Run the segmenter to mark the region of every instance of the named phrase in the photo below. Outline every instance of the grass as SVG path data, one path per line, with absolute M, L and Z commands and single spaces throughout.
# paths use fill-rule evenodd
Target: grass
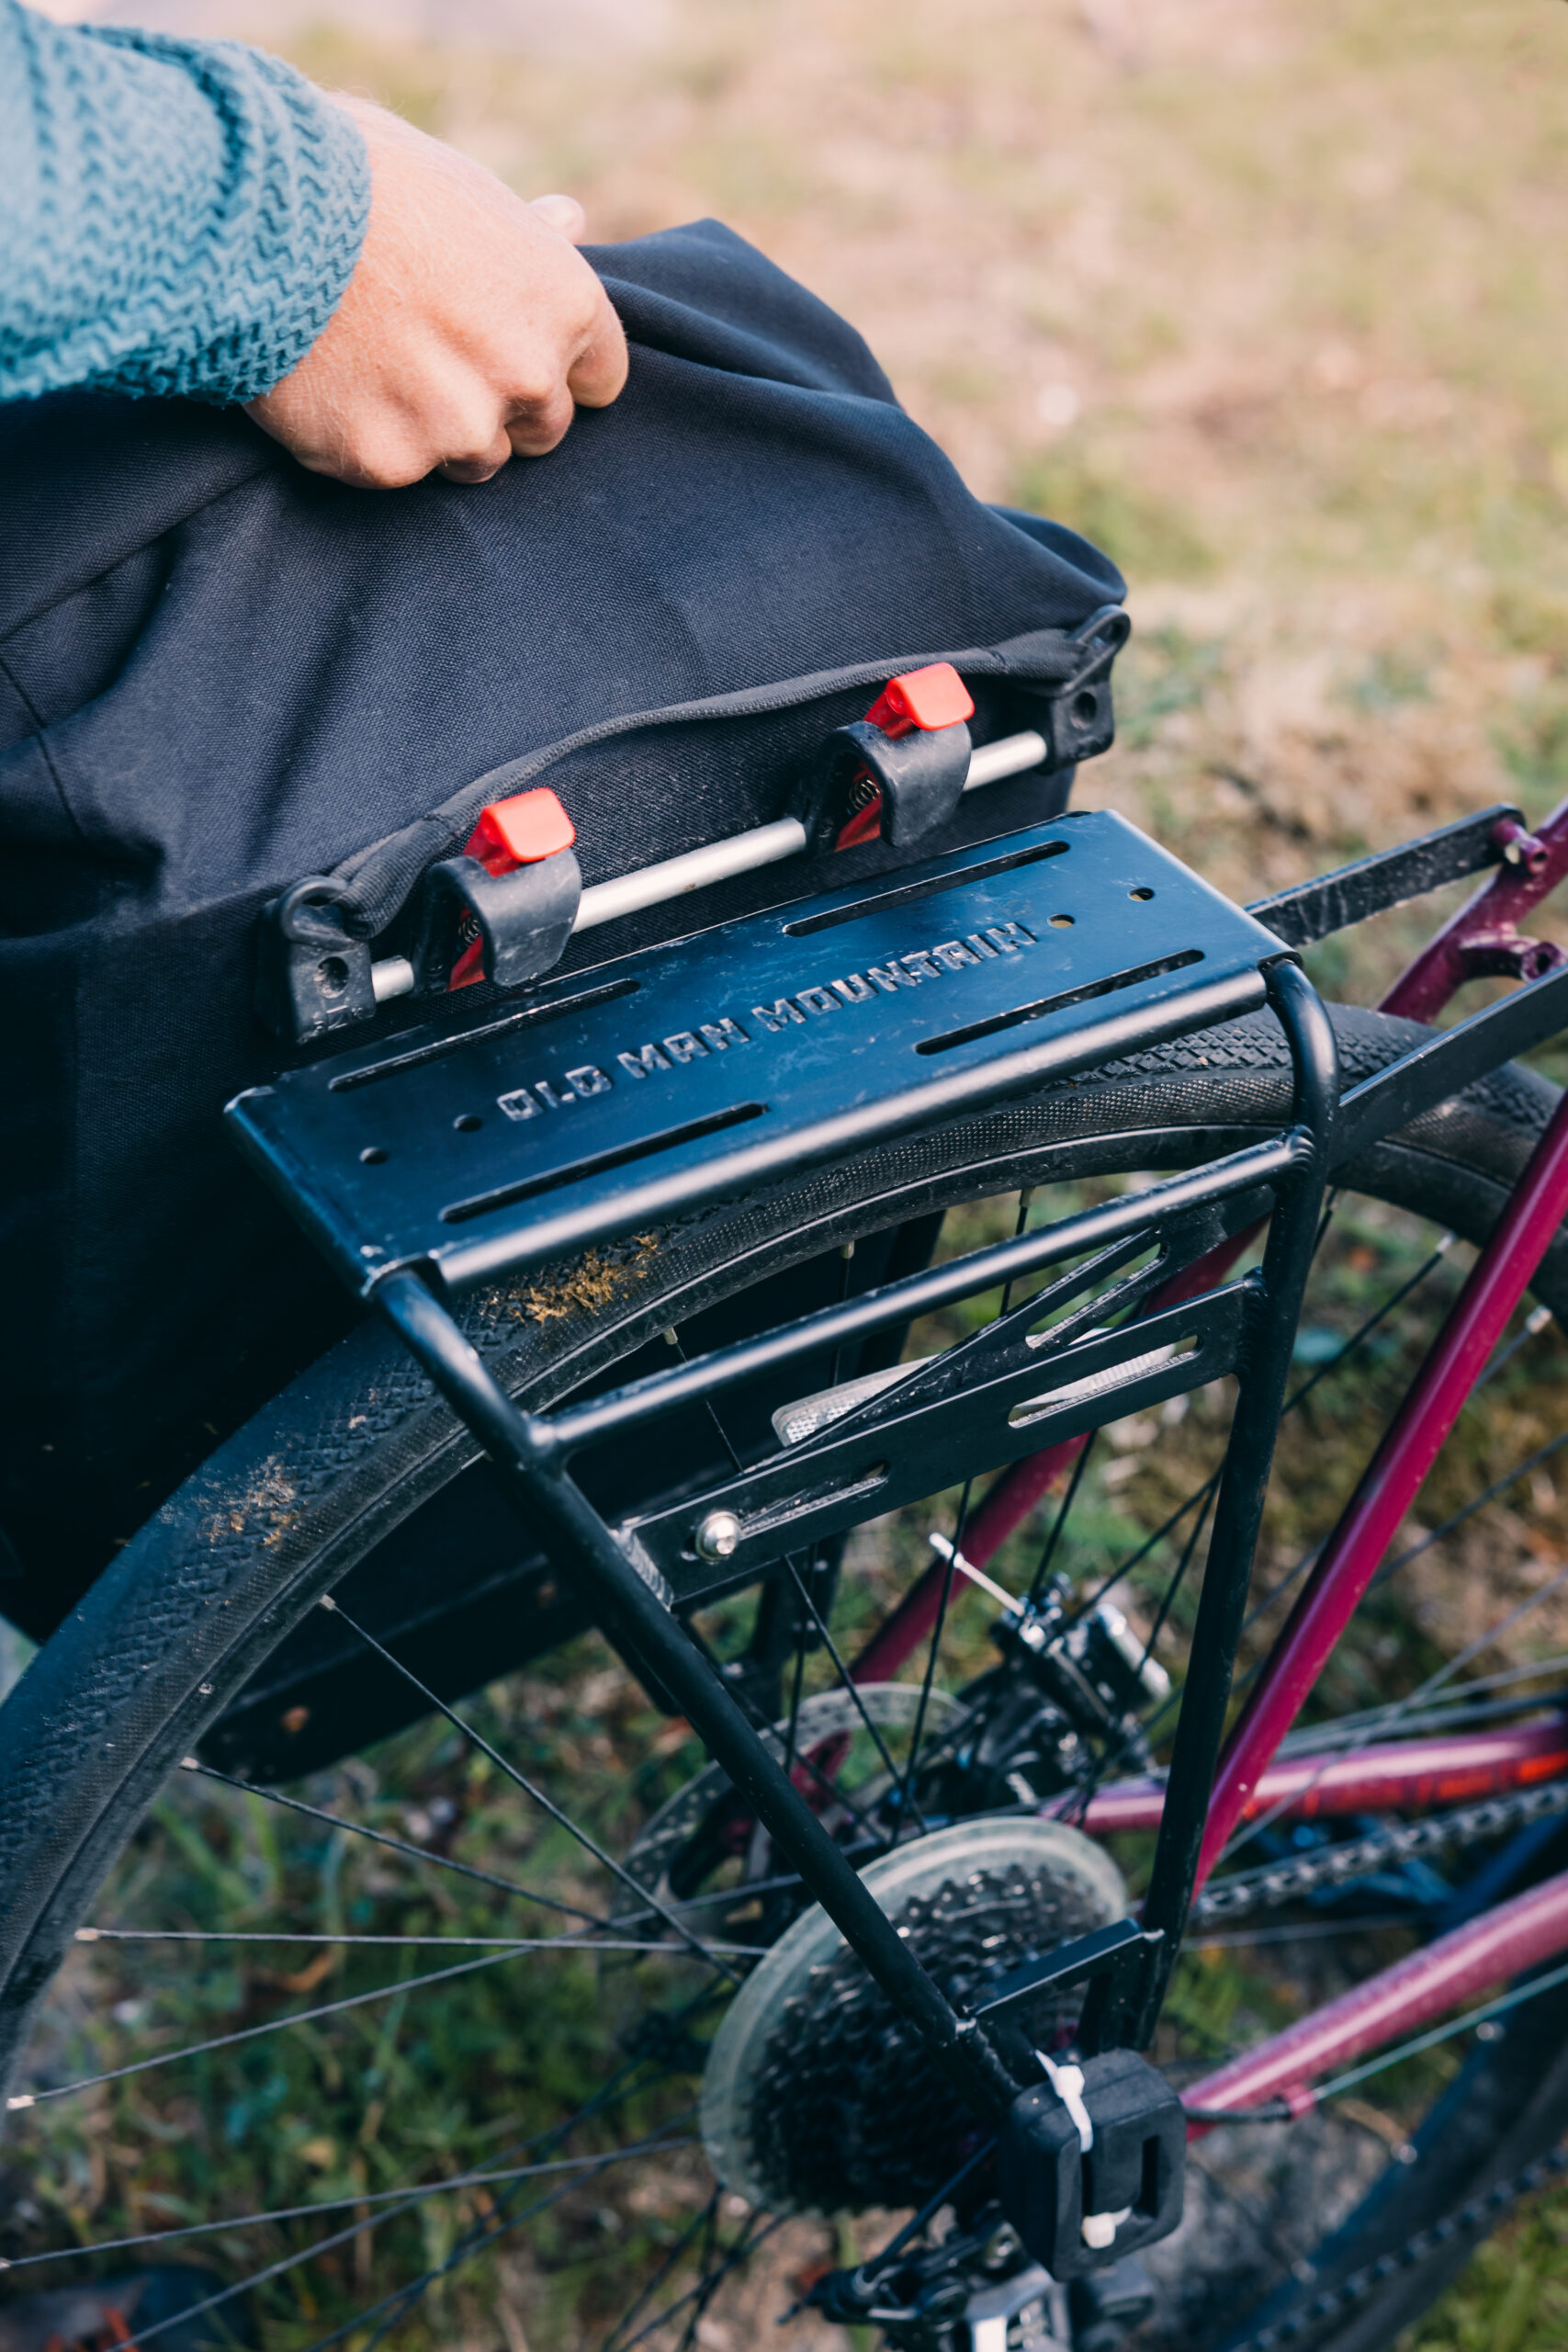
M 289 38 L 299 62 L 327 80 L 367 88 L 534 192 L 570 187 L 605 240 L 717 211 L 862 326 L 908 404 L 984 496 L 1038 505 L 1102 542 L 1128 572 L 1136 635 L 1118 671 L 1119 743 L 1080 778 L 1079 802 L 1120 808 L 1240 899 L 1500 798 L 1540 817 L 1568 787 L 1568 381 L 1558 349 L 1568 304 L 1568 10 L 1514 0 L 672 0 L 575 39 L 567 21 L 536 47 L 393 42 L 323 17 Z M 318 2036 L 214 2061 L 160 2103 L 130 2082 L 49 2127 L 30 2190 L 44 2233 L 180 2214 L 208 2193 L 278 2202 L 370 2191 L 413 2161 L 452 2171 L 545 2126 L 567 2081 L 613 2052 L 620 1977 L 572 1962 L 558 2006 L 509 1995 L 515 1962 L 409 2013 L 395 2000 Z M 279 1898 L 321 1930 L 488 1932 L 494 1905 L 457 1883 L 408 1881 L 340 1839 L 182 1783 L 143 1849 L 182 1917 L 265 1918 Z M 570 2192 L 525 2256 L 509 2246 L 434 2305 L 430 2338 L 491 2352 L 499 2312 L 509 2351 L 581 2341 L 614 2278 L 674 2243 L 707 2194 L 694 2158 Z M 114 2004 L 144 2001 L 156 2030 L 188 2039 L 366 1982 L 367 1956 L 339 1947 L 314 1996 L 288 1989 L 296 1960 L 236 1948 L 190 1989 L 140 1947 L 77 1954 L 60 2029 L 77 2055 L 109 2047 Z M 658 1788 L 627 1778 L 660 1736 L 592 1644 L 565 1668 L 487 1701 L 536 1765 L 585 1781 L 606 1825 L 680 1777 L 680 1748 L 655 1753 Z M 424 1727 L 319 1792 L 369 1819 L 535 1870 L 561 1864 L 446 1731 Z M 1568 2191 L 1500 2233 L 1409 2343 L 1409 2352 L 1510 2352 L 1568 2342 Z M 1374 1604 L 1366 1652 L 1325 1693 L 1355 1705 L 1395 1667 L 1411 1679 L 1475 1626 L 1495 1561 L 1475 1542 L 1427 1564 L 1408 1602 Z M 1103 1560 L 1174 1493 L 1157 1449 L 1124 1431 L 1086 1494 L 1088 1551 Z M 1342 1252 L 1313 1330 L 1330 1340 L 1416 1246 L 1400 1221 L 1371 1214 Z M 1398 911 L 1312 958 L 1321 985 L 1371 999 L 1422 937 L 1426 914 Z M 268 2352 L 303 2345 L 354 2295 L 364 2265 L 358 2240 L 266 2306 Z M 1178 1991 L 1184 2029 L 1223 2041 L 1262 1995 L 1229 1961 L 1190 1964 Z M 923 1520 L 863 1538 L 848 1611 L 866 1623 L 925 1556 Z M 1285 1444 L 1303 1510 L 1355 1442 L 1325 1391 Z M 402 2256 L 437 2261 L 477 2200 L 463 2194 L 400 2224 Z M 707 2344 L 770 2330 L 788 2265 Z M 1540 1528 L 1510 1518 L 1502 1533 L 1538 1562 L 1561 1555 L 1555 1497 Z M 1217 1442 L 1222 1400 L 1197 1396 L 1179 1433 L 1193 1463 Z M 1421 1505 L 1428 1524 L 1478 1466 L 1460 1447 Z M 973 1672 L 987 1654 L 983 1623 L 966 1618 L 953 1664 Z M 791 2352 L 844 2338 L 802 2325 Z M 1303 1529 L 1280 1524 L 1269 1538 L 1282 1561 Z M 1517 1381 L 1519 1435 L 1540 1408 Z

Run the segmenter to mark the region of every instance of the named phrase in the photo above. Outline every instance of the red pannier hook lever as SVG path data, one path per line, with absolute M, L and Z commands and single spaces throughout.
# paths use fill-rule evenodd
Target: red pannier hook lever
M 950 663 L 941 662 L 891 679 L 865 714 L 865 721 L 894 741 L 916 731 L 931 732 L 969 720 L 976 705 L 961 676 Z M 882 792 L 876 781 L 863 766 L 852 787 L 860 802 L 836 838 L 835 849 L 845 850 L 879 837 L 882 819 Z
M 525 865 L 536 864 L 572 846 L 576 839 L 574 824 L 554 790 L 543 786 L 484 807 L 465 848 L 465 854 L 480 862 L 491 875 L 501 876 Z M 482 949 L 477 925 L 470 917 L 463 927 L 467 942 L 452 968 L 448 988 L 449 992 L 482 978 Z

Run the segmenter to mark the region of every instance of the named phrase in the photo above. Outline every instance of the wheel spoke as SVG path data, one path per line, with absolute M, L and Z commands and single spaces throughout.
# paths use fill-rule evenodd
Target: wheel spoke
M 18 2112 L 112 2081 L 226 2048 L 492 1967 L 517 1955 L 517 1947 L 508 1947 L 410 1978 L 397 1980 L 297 2012 L 139 2060 L 69 2083 L 7 2097 L 6 2109 Z M 649 1945 L 646 1940 L 575 1938 L 540 1940 L 525 1950 L 569 1950 L 590 1952 L 669 1951 L 667 1944 Z M 714 1947 L 697 1946 L 697 1956 L 714 1966 L 722 1964 Z M 754 1948 L 741 1947 L 749 1954 Z
M 1568 1445 L 1568 1431 L 1564 1431 L 1529 1455 L 1402 1553 L 1380 1567 L 1370 1582 L 1369 1591 L 1375 1589 L 1539 1465 Z M 1277 1602 L 1287 1596 L 1315 1564 L 1325 1545 L 1326 1537 L 1305 1551 L 1290 1570 L 1251 1608 L 1241 1627 L 1243 1638 Z M 1179 1682 L 1144 1728 L 1154 1736 L 1179 1705 L 1184 1685 Z M 1232 1700 L 1242 1696 L 1258 1676 L 1266 1661 L 1258 1658 L 1236 1677 L 1233 1686 Z M 1108 1581 L 1107 1589 L 1173 1524 L 1179 1511 Z M 1389 1720 L 1388 1711 L 1370 1711 L 1355 1720 L 1365 1722 Z M 1189 1510 L 1202 1490 L 1196 1490 L 1179 1509 Z M 1394 1713 L 1402 1714 L 1406 1702 L 1394 1702 Z M 1216 1471 L 1211 1484 L 1217 1486 L 1219 1475 Z
M 624 2161 L 626 2152 L 617 2150 L 593 2161 L 584 2171 L 516 2213 L 508 2213 L 506 2196 L 497 2199 L 495 2212 L 471 2224 L 442 2263 L 429 2267 L 307 2347 L 305 2352 L 325 2352 L 380 2314 L 386 2314 L 359 2352 L 369 2352 L 429 2289 L 479 2250 L 559 2201 L 571 2188 Z M 540 2137 L 545 2144 L 557 2146 L 580 2125 L 610 2109 L 630 2092 L 632 2076 L 642 2062 L 633 2059 L 569 2120 Z M 666 2069 L 640 2087 L 651 2088 L 671 2071 Z M 690 2013 L 688 2009 L 675 2013 L 679 2018 Z
M 1325 1746 L 1338 1747 L 1356 1744 L 1365 1735 L 1374 1736 L 1385 1714 L 1385 1705 L 1335 1718 L 1332 1724 L 1292 1730 L 1280 1743 L 1280 1756 Z M 1469 1681 L 1439 1701 L 1432 1712 L 1468 1705 L 1476 1694 L 1502 1688 L 1568 1667 L 1568 1652 L 1559 1652 L 1540 1660 L 1499 1670 L 1496 1674 Z M 1540 1706 L 1550 1694 L 1529 1693 L 1510 1703 L 1525 1708 Z
M 439 1867 L 546 1908 L 597 1924 L 604 1924 L 603 1915 L 543 1894 L 492 1872 L 403 1840 L 269 1787 L 234 1777 L 194 1758 L 182 1758 L 182 1769 L 373 1842 L 389 1848 L 420 1862 Z
M 736 1474 L 741 1476 L 744 1467 L 740 1454 L 731 1442 L 724 1428 L 711 1396 L 705 1396 L 703 1400 L 707 1418 Z M 663 1335 L 668 1345 L 674 1351 L 679 1361 L 684 1365 L 689 1360 L 676 1326 L 668 1326 Z
M 786 1773 L 793 1775 L 795 1762 L 797 1734 L 807 1656 L 809 1621 L 804 1609 L 797 1609 L 797 1631 L 793 1667 L 793 1678 L 785 1742 L 784 1767 Z
M 288 2255 L 163 2321 L 136 2328 L 134 2336 L 100 2347 L 100 2352 L 132 2352 L 176 2325 L 218 2308 L 236 2297 L 321 2256 L 418 2206 L 433 2190 L 423 2186 L 394 2193 L 400 2200 L 367 2219 L 357 2217 L 350 2225 L 300 2251 Z M 637 2085 L 634 2080 L 646 2062 L 627 2060 L 592 2098 L 564 2121 L 504 2153 L 520 2154 L 541 2146 L 558 2147 L 580 2125 L 613 2109 L 637 2088 L 652 2089 L 671 2071 L 664 2068 Z M 553 2204 L 584 2178 L 591 2178 L 614 2165 L 647 2153 L 646 2144 L 639 2143 L 583 2162 L 561 2185 L 506 2222 L 513 2227 Z M 323 2352 L 390 2302 L 411 2297 L 405 2286 L 310 2347 L 308 2352 Z M 416 2295 L 438 2274 L 431 2270 L 416 2287 Z M 353 2200 L 357 2209 L 371 2201 L 362 2194 Z M 229 2221 L 213 2226 L 231 2230 L 241 2223 Z M 62 2258 L 55 2255 L 37 2257 L 39 2261 Z
M 1156 1640 L 1169 1613 L 1199 1544 L 1217 1487 L 1211 1482 L 1160 1602 L 1144 1648 L 1143 1660 L 1145 1664 L 1152 1655 Z M 1130 1744 L 1130 1735 L 1106 1747 L 1088 1779 L 1083 1782 L 1063 1817 L 1081 1824 L 1094 1797 L 1108 1776 L 1120 1767 Z M 1147 1726 L 1138 1726 L 1145 1739 L 1160 1718 L 1156 1714 Z
M 1420 1539 L 1380 1568 L 1371 1582 L 1372 1590 L 1444 1538 L 1513 1485 L 1568 1445 L 1568 1430 L 1558 1434 L 1496 1479 L 1435 1529 L 1424 1532 Z
M 1445 1234 L 1416 1272 L 1387 1295 L 1332 1357 L 1313 1371 L 1286 1399 L 1281 1410 L 1281 1420 L 1298 1408 L 1325 1377 L 1339 1370 L 1385 1318 L 1437 1268 L 1453 1243 L 1453 1234 Z M 1224 1470 L 1224 1460 L 1149 1535 L 1108 1575 L 1066 1622 L 1077 1623 L 1154 1550 L 1194 1507 L 1208 1508 L 1217 1492 Z M 1244 1635 L 1264 1611 L 1293 1586 L 1315 1558 L 1320 1546 L 1308 1553 L 1255 1608 L 1243 1625 Z M 1146 1728 L 1152 1731 L 1179 1702 L 1179 1688 L 1175 1690 Z M 1326 1211 L 1314 1247 L 1320 1246 L 1332 1211 Z M 1043 1568 L 1055 1548 L 1057 1531 L 1054 1530 Z
M 1212 1486 L 1203 1500 L 1186 1542 L 1177 1566 L 1159 1604 L 1145 1645 L 1141 1663 L 1146 1666 L 1152 1657 L 1155 1645 L 1168 1620 L 1202 1534 L 1216 1489 Z
M 1051 1528 L 1031 1582 L 1024 1604 L 1025 1613 L 1032 1613 L 1037 1609 L 1050 1568 L 1077 1496 L 1100 1432 L 1097 1429 L 1089 1432 L 1075 1461 L 1066 1489 Z
M 721 2279 L 750 2257 L 764 2242 L 784 2224 L 788 2215 L 776 2215 L 758 2228 L 759 2215 L 750 2216 L 739 2239 L 710 2278 L 705 2279 L 645 2324 L 636 2335 L 624 2339 L 616 2352 L 632 2352 L 700 2295 L 708 2300 Z
M 695 2239 L 702 2234 L 710 2211 L 716 2202 L 718 2194 L 716 2190 L 707 2206 L 697 2214 L 680 2236 L 605 2338 L 602 2352 L 615 2352 L 616 2342 L 661 2288 L 664 2282 L 678 2267 Z
M 1029 1215 L 1037 1187 L 1026 1186 L 1020 1189 L 1013 1237 L 1015 1240 L 1021 1238 L 1028 1225 Z M 1010 1312 L 1016 1280 L 1010 1279 L 1003 1288 L 995 1321 L 1002 1319 Z
M 538 2164 L 463 2173 L 426 2184 L 376 2191 L 357 2189 L 351 2196 L 314 2199 L 308 2203 L 175 2226 L 150 2233 L 95 2242 L 0 2262 L 0 2272 L 160 2245 L 197 2235 L 226 2233 L 303 2218 L 316 2218 L 332 2211 L 400 2201 L 400 2211 L 427 2198 L 499 2184 L 513 2186 L 525 2179 L 582 2171 L 599 2165 L 600 2157 L 559 2157 Z M 700 2143 L 690 2136 L 650 2137 L 617 2151 L 617 2160 L 677 2152 Z M 671 2121 L 687 2120 L 697 2111 L 694 2107 Z
M 1281 1418 L 1296 1409 L 1325 1378 L 1341 1368 L 1372 1333 L 1438 1267 L 1453 1245 L 1455 1235 L 1446 1231 L 1423 1263 L 1384 1299 L 1331 1357 L 1316 1368 L 1287 1396 L 1281 1409 Z M 1320 1228 L 1318 1242 L 1324 1237 Z
M 1499 1619 L 1414 1691 L 1390 1704 L 1372 1719 L 1377 1731 L 1386 1736 L 1404 1726 L 1409 1714 L 1455 1679 L 1470 1661 L 1485 1651 L 1568 1583 L 1568 1566 Z M 1220 1860 L 1227 1861 L 1314 1790 L 1329 1768 L 1327 1757 L 1305 1787 L 1280 1797 L 1274 1805 L 1240 1827 L 1226 1846 Z
M 489 1947 L 507 1953 L 543 1951 L 634 1951 L 669 1952 L 664 1939 L 631 1941 L 604 1935 L 538 1938 L 489 1937 L 458 1933 L 395 1936 L 380 1934 L 218 1929 L 214 1930 L 92 1927 L 77 1928 L 73 1939 L 85 1943 L 102 1940 L 220 1943 L 282 1943 L 311 1946 Z M 715 1941 L 709 1948 L 750 1957 L 755 1947 Z M 607 1921 L 606 1929 L 617 1923 Z
M 681 2338 L 680 2352 L 690 2352 L 695 2340 L 697 2328 L 722 2275 L 712 2271 L 713 2254 L 716 2239 L 720 2191 L 716 2188 L 709 2199 L 703 2218 L 701 2263 L 704 2274 Z
M 898 1787 L 902 1777 L 893 1761 L 880 1730 L 873 1719 L 859 1689 L 851 1677 L 826 1623 L 791 1556 L 785 1555 L 785 1564 L 802 1602 L 827 1649 L 842 1687 L 849 1695 L 874 1745 L 893 1787 Z M 923 1832 L 926 1825 L 916 1807 L 913 1815 Z
M 307 2352 L 325 2352 L 382 2314 L 389 2314 L 367 2338 L 361 2352 L 370 2352 L 430 2287 L 475 2252 L 479 2245 L 491 2243 L 558 2203 L 584 2180 L 592 2180 L 626 2159 L 622 2151 L 615 2151 L 594 2160 L 581 2172 L 517 2212 L 467 2232 L 448 2258 L 357 2313 L 330 2333 L 314 2340 Z M 309 2260 L 357 2234 L 367 2224 L 357 2222 L 352 2228 L 317 2245 L 296 2261 Z M 162 2329 L 138 2329 L 134 2340 L 102 2348 L 102 2352 L 134 2352 Z M 277 2265 L 245 2283 L 253 2286 L 297 2264 L 293 2261 Z M 195 2305 L 175 2316 L 187 2320 L 210 2305 Z
M 906 1767 L 899 1787 L 896 1838 L 901 1834 L 905 1818 L 917 1817 L 915 1792 L 926 1720 L 942 1634 L 944 1630 L 955 1578 L 957 1559 L 962 1552 L 974 1482 L 973 1476 L 964 1485 L 955 1519 L 954 1533 L 945 1555 L 942 1591 L 928 1645 L 928 1654 Z
M 540 1789 L 365 1628 L 347 1616 L 329 1594 L 319 1604 L 329 1609 L 363 1642 L 405 1679 L 468 1740 L 601 1864 L 664 1920 L 694 1954 L 737 1982 L 737 1972 L 706 1946 L 658 1898 L 644 1889 L 626 1868 L 609 1854 Z

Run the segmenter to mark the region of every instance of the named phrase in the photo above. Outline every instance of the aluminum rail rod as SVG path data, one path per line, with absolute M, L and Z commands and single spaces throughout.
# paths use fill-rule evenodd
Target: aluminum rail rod
M 805 853 L 807 843 L 807 828 L 796 819 L 787 817 L 583 889 L 571 936 L 624 916 Z M 973 750 L 963 790 L 967 793 L 1038 766 L 1046 754 L 1047 745 L 1041 734 L 1029 729 Z M 372 979 L 377 1003 L 412 992 L 417 977 L 408 958 L 393 956 L 372 966 Z
M 807 846 L 807 830 L 798 819 L 786 818 L 584 889 L 572 934 L 728 878 L 802 854 Z M 964 788 L 964 794 L 1038 765 L 1047 751 L 1043 738 L 1027 730 L 973 751 Z
M 603 1439 L 624 1426 L 707 1396 L 804 1355 L 832 1348 L 933 1311 L 980 1290 L 1002 1286 L 1030 1272 L 1229 1196 L 1298 1175 L 1306 1154 L 1303 1144 L 1288 1136 L 1092 1209 L 1020 1238 L 881 1288 L 863 1298 L 824 1309 L 755 1340 L 743 1340 L 561 1411 L 547 1421 L 554 1446 L 563 1453 Z

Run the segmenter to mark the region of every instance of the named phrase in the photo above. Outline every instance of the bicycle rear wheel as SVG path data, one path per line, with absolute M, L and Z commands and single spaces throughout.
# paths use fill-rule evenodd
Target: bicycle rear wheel
M 580 2341 L 612 2317 L 601 2287 L 668 2274 L 674 2340 L 739 2279 L 741 2250 L 770 2227 L 753 2199 L 840 2213 L 918 2197 L 950 2152 L 926 2086 L 890 2108 L 891 2079 L 843 2109 L 845 2052 L 807 2002 L 795 2015 L 817 2088 L 791 2106 L 779 2049 L 760 2045 L 744 2096 L 768 2098 L 795 2173 L 708 2192 L 694 2147 L 626 2158 L 627 2145 L 691 2138 L 692 2079 L 737 1979 L 796 1928 L 801 1905 L 733 1806 L 692 1795 L 702 1760 L 587 1634 L 559 1660 L 394 1742 L 282 1801 L 222 1786 L 293 1735 L 235 1705 L 326 1596 L 332 1637 L 352 1649 L 378 1559 L 472 1464 L 473 1445 L 396 1346 L 367 1324 L 282 1394 L 143 1529 L 0 1708 L 0 2008 L 21 2145 L 43 2177 L 85 2168 L 71 2228 L 79 2244 L 153 2234 L 169 2211 L 211 2220 L 231 2280 L 254 2273 L 268 2339 L 300 2346 L 365 2324 L 400 2328 L 461 2251 L 494 2264 L 541 2199 L 547 2253 L 522 2294 L 536 2340 Z M 1171 1046 L 471 1302 L 465 1327 L 511 1394 L 542 1407 L 770 1276 L 894 1227 L 946 1212 L 953 1247 L 997 1230 L 998 1195 L 1048 1186 L 1046 1200 L 1201 1160 L 1280 1125 L 1289 1104 L 1289 1056 L 1263 1016 Z M 1205 2347 L 1380 2251 L 1553 2141 L 1568 2116 L 1556 2001 L 1548 1994 L 1471 2058 L 1456 2086 L 1424 2077 L 1378 2117 L 1318 2117 L 1253 2155 L 1269 2127 L 1234 2125 L 1203 2154 L 1190 2224 L 1156 2256 L 1160 2301 L 1129 2342 Z M 1431 1273 L 1335 1371 L 1354 1406 L 1303 1405 L 1282 1445 L 1259 1572 L 1261 1592 L 1322 1532 L 1413 1362 L 1421 1312 L 1440 1303 L 1452 1258 L 1431 1250 L 1434 1234 L 1483 1239 L 1551 1109 L 1553 1090 L 1509 1069 L 1348 1168 L 1304 1327 L 1306 1348 L 1339 1349 L 1380 1279 L 1393 1295 L 1427 1256 Z M 908 1514 L 853 1537 L 841 1575 L 807 1562 L 765 1589 L 785 1744 L 810 1759 L 845 1841 L 872 1860 L 889 1789 L 905 1774 L 932 1819 L 1010 1818 L 1043 1792 L 1036 1732 L 1001 1726 L 979 1781 L 942 1743 L 943 1708 L 973 1706 L 990 1657 L 973 1614 L 953 1617 L 925 1702 L 923 1654 L 896 1699 L 844 1699 L 839 1662 L 908 1586 L 917 1553 Z M 1109 1472 L 1086 1475 L 1054 1563 L 1091 1585 L 1159 1525 L 1220 1442 L 1219 1401 L 1109 1440 Z M 964 1878 L 942 1849 L 919 1929 L 934 1963 L 976 1981 L 1108 1913 L 1111 1882 L 1067 1834 L 1010 1849 L 984 1903 L 1014 1902 L 1015 1931 L 977 1959 L 946 1889 Z M 1222 1963 L 1233 2010 L 1255 2023 L 1363 1974 L 1456 1901 L 1403 1884 L 1377 1908 L 1297 1919 L 1300 1982 L 1268 1959 Z M 1448 1540 L 1428 1546 L 1444 1573 L 1412 1603 L 1375 1595 L 1323 1695 L 1343 1715 L 1407 1637 L 1429 1678 L 1467 1646 L 1444 1597 L 1463 1570 Z M 1491 1406 L 1446 1453 L 1438 1487 L 1453 1510 L 1497 1440 L 1549 1417 L 1559 1366 L 1539 1334 L 1493 1383 Z M 1467 2249 L 1457 2240 L 1361 2307 L 1300 2339 L 1352 2352 L 1421 2310 Z M 1341 1007 L 1334 1013 L 1348 1084 L 1408 1048 L 1413 1025 Z M 1117 1579 L 1127 1607 L 1167 1616 L 1179 1670 L 1185 1606 L 1167 1557 Z M 1213 1972 L 1185 1963 L 1161 2060 L 1188 2064 Z M 745 1667 L 746 1612 L 734 1601 L 704 1617 L 704 1636 Z M 1568 1311 L 1568 1242 L 1558 1237 L 1535 1287 L 1548 1307 Z M 506 1996 L 501 1962 L 556 1968 L 562 1991 Z M 49 2214 L 11 2222 L 13 2263 L 51 2250 Z M 378 1665 L 429 1703 L 417 1641 Z M 885 2026 L 861 1985 L 845 1981 L 840 2007 L 863 2036 Z M 412 2059 L 386 2021 L 423 2001 L 427 2026 Z M 1508 1498 L 1461 1520 L 1462 1542 L 1495 1541 Z M 467 2187 L 429 2194 L 435 2146 L 455 2154 Z M 834 2098 L 854 2124 L 855 2154 L 831 2144 Z M 656 2300 L 608 2340 L 629 2345 L 660 2308 Z M 423 1944 L 489 1932 L 457 1961 Z M 205 1965 L 179 1979 L 177 1928 Z M 1015 1591 L 1030 1568 L 1020 1551 L 1001 1564 Z M 1540 1678 L 1501 1687 L 1540 1706 Z M 836 1732 L 798 1708 L 838 1704 Z M 1546 1867 L 1540 1841 L 1513 1872 Z

